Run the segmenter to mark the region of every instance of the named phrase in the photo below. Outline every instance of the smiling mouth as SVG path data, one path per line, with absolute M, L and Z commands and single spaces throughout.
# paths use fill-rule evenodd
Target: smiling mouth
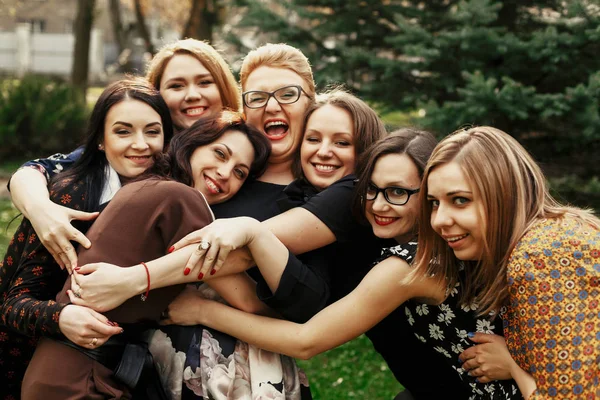
M 222 193 L 222 190 L 219 185 L 218 185 L 210 178 L 208 176 L 204 175 L 204 179 L 206 184 L 206 186 L 211 193 L 213 194 L 217 194 Z
M 321 164 L 311 163 L 313 166 L 317 171 L 318 172 L 326 173 L 330 173 L 339 169 L 341 167 L 340 166 Z
M 189 116 L 193 117 L 201 115 L 207 110 L 207 107 L 195 107 L 191 108 L 188 108 L 184 110 L 183 109 L 183 114 Z
M 449 237 L 445 237 L 444 239 L 449 243 L 454 243 L 459 241 L 467 237 L 470 234 L 462 234 L 464 235 Z
M 398 217 L 384 217 L 373 214 L 375 222 L 377 223 L 377 225 L 383 226 L 388 225 L 398 220 L 400 218 Z
M 286 122 L 282 121 L 273 121 L 267 122 L 264 126 L 264 131 L 268 138 L 272 140 L 279 140 L 286 136 L 288 132 L 289 126 Z
M 128 159 L 132 161 L 137 164 L 146 164 L 151 158 L 151 156 L 149 155 L 147 156 L 124 156 Z

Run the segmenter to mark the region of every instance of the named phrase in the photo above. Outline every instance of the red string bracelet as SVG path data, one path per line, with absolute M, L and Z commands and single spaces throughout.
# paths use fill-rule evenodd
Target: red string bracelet
M 145 262 L 141 262 L 141 263 L 145 268 L 145 269 L 147 276 L 147 288 L 145 294 L 141 294 L 140 298 L 141 298 L 142 301 L 146 301 L 147 297 L 149 296 L 150 286 L 150 275 L 148 267 Z

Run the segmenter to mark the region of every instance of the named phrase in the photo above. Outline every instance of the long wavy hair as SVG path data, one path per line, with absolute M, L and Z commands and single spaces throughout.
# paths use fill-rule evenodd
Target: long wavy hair
M 63 186 L 71 182 L 84 181 L 86 186 L 85 190 L 86 196 L 84 204 L 84 211 L 92 212 L 98 210 L 101 194 L 106 180 L 105 169 L 108 164 L 105 153 L 99 150 L 98 145 L 102 143 L 104 138 L 104 129 L 106 116 L 111 108 L 122 101 L 131 100 L 140 101 L 148 105 L 158 113 L 162 121 L 162 127 L 166 146 L 173 136 L 173 125 L 168 107 L 159 93 L 149 82 L 142 78 L 131 78 L 118 81 L 107 87 L 99 97 L 92 111 L 89 121 L 82 155 L 74 164 L 72 168 L 55 176 L 50 183 L 51 190 L 59 186 Z
M 549 193 L 544 175 L 529 153 L 511 136 L 496 128 L 483 126 L 455 132 L 441 141 L 434 151 L 425 170 L 419 198 L 421 207 L 420 212 L 419 245 L 415 262 L 417 273 L 433 275 L 451 287 L 459 280 L 459 261 L 445 241 L 434 231 L 430 223 L 432 207 L 427 198 L 429 174 L 440 166 L 453 162 L 458 164 L 474 191 L 473 195 L 481 200 L 483 207 L 481 219 L 484 223 L 483 253 L 479 261 L 466 261 L 465 274 L 461 302 L 465 304 L 474 302 L 479 305 L 478 312 L 482 315 L 499 309 L 508 300 L 507 267 L 511 253 L 523 235 L 540 219 L 568 216 L 595 227 L 600 227 L 600 221 L 590 211 L 559 204 Z

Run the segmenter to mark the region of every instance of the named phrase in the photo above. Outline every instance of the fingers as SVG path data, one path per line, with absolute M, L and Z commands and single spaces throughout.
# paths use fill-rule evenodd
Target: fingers
M 184 275 L 188 275 L 191 273 L 195 273 L 194 271 L 199 265 L 201 270 L 201 261 L 205 254 L 206 250 L 199 248 L 197 248 L 192 254 L 188 260 L 185 267 L 184 271 Z M 203 278 L 198 278 L 201 279 Z
M 85 302 L 79 297 L 74 294 L 73 290 L 67 290 L 67 294 L 71 303 L 72 304 L 82 306 L 86 306 Z
M 489 334 L 478 332 L 476 333 L 469 333 L 469 339 L 474 342 L 477 343 L 493 343 L 498 335 L 493 334 Z
M 201 236 L 200 231 L 202 230 L 198 230 L 187 235 L 183 238 L 181 239 L 172 246 L 173 250 L 174 251 L 193 243 L 199 243 L 201 240 Z
M 86 264 L 75 269 L 75 271 L 74 275 L 88 275 L 96 271 L 100 268 L 101 263 L 89 263 L 91 264 Z
M 69 215 L 69 220 L 82 220 L 87 221 L 95 219 L 99 214 L 99 212 L 86 212 L 70 209 L 69 208 L 68 217 Z
M 197 279 L 201 279 L 205 276 L 212 272 L 215 262 L 218 258 L 221 247 L 218 243 L 213 243 L 209 248 L 206 253 L 202 267 Z
M 89 328 L 99 334 L 105 336 L 113 336 L 111 335 L 122 333 L 123 329 L 115 322 L 110 321 L 103 315 L 93 310 L 89 309 L 88 310 L 90 314 L 95 320 L 90 322 Z

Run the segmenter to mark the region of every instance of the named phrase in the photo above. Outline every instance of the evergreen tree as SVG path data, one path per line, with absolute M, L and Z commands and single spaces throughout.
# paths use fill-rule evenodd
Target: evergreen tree
M 240 24 L 247 27 L 255 26 L 263 41 L 282 41 L 301 48 L 312 62 L 320 89 L 330 82 L 343 83 L 363 98 L 384 108 L 408 111 L 422 110 L 424 117 L 415 122 L 445 135 L 463 124 L 491 125 L 507 131 L 533 148 L 538 156 L 547 158 L 598 145 L 600 133 L 600 9 L 598 0 L 504 0 L 453 0 L 435 1 L 387 0 L 375 1 L 353 0 L 290 0 L 273 3 L 255 0 L 237 0 L 246 12 Z

